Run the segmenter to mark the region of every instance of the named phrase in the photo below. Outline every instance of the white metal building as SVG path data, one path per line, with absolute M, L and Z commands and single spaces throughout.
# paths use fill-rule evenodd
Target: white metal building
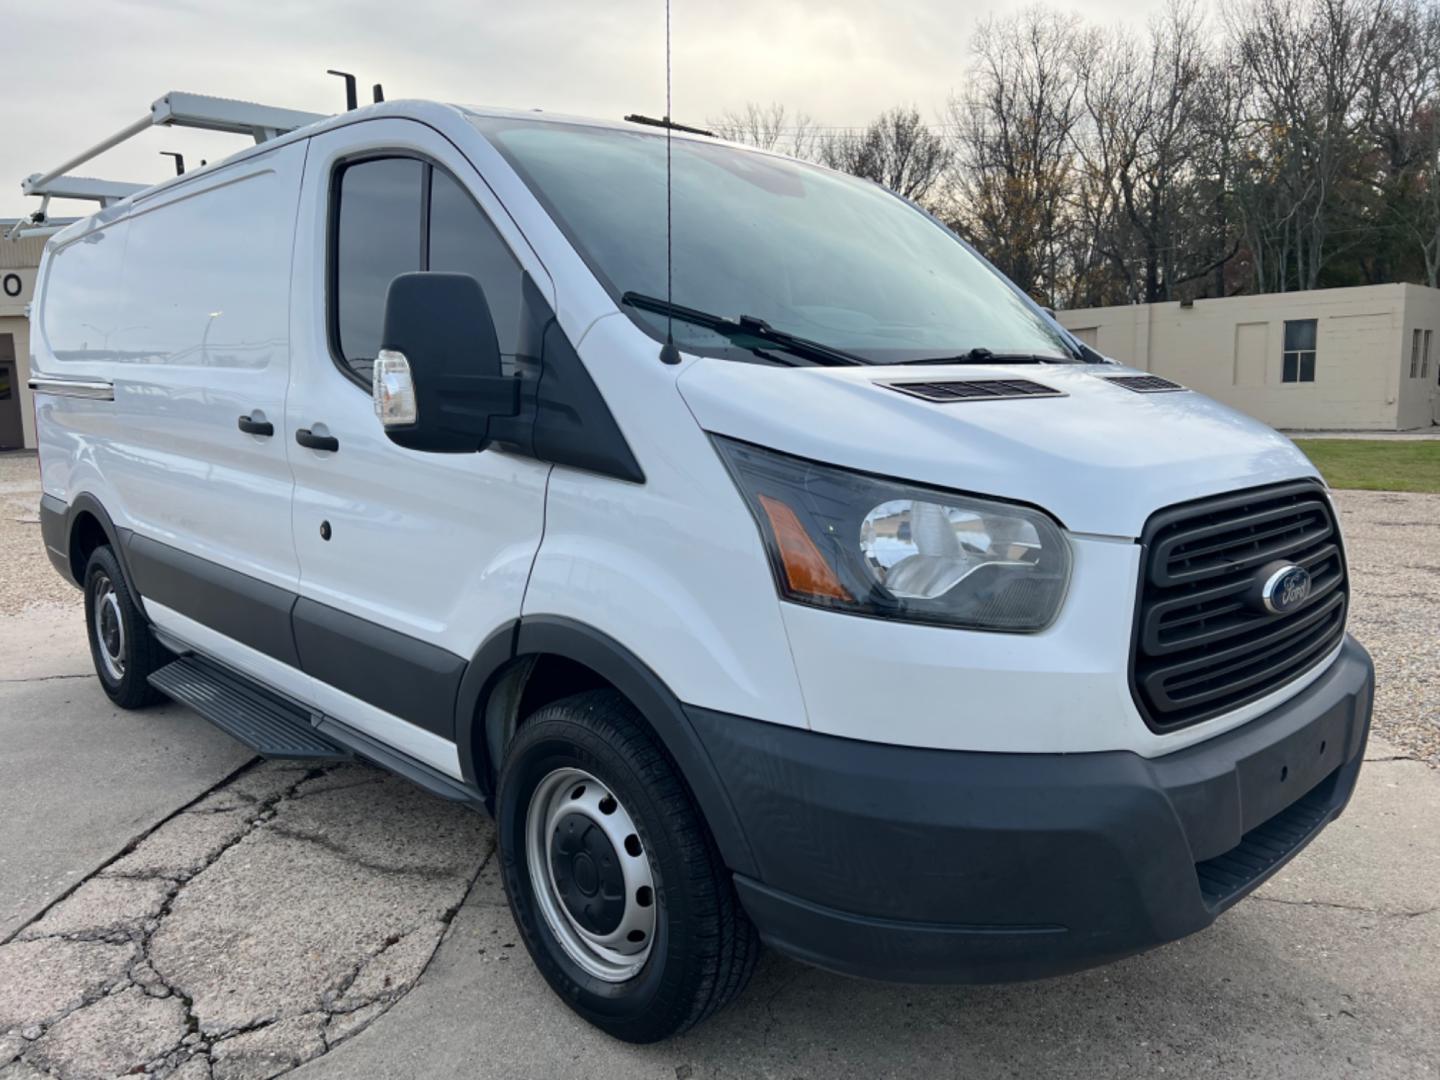
M 1085 342 L 1112 359 L 1179 381 L 1276 427 L 1289 430 L 1417 430 L 1440 421 L 1440 289 L 1396 284 L 1168 303 L 1059 311 L 1058 320 Z

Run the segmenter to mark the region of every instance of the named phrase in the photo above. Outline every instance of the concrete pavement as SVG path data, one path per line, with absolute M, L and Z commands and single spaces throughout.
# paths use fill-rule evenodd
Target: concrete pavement
M 494 871 L 487 867 L 416 989 L 365 1032 L 296 1072 L 296 1080 L 389 1076 L 654 1078 L 959 1076 L 1028 1078 L 1145 1076 L 1318 1078 L 1367 1076 L 1419 1079 L 1440 1071 L 1440 773 L 1377 743 L 1348 812 L 1269 885 L 1195 937 L 1103 969 L 1037 983 L 1001 987 L 911 988 L 843 979 L 769 956 L 740 1002 L 689 1035 L 662 1046 L 635 1049 L 602 1036 L 570 1014 L 536 974 L 516 935 Z
M 113 707 L 97 684 L 83 633 L 83 609 L 76 603 L 6 616 L 0 636 L 0 874 L 0 942 L 7 938 L 59 895 L 77 885 L 131 841 L 241 767 L 252 756 L 230 738 L 178 705 L 133 714 Z
M 248 767 L 169 819 L 0 947 L 0 1079 L 9 1080 L 38 1068 L 68 1080 L 88 1080 L 144 1072 L 187 1080 L 255 1080 L 276 1075 L 332 1048 L 370 1023 L 413 988 L 492 849 L 491 829 L 479 815 L 434 798 L 376 769 L 354 764 L 307 766 L 278 762 Z
M 847 980 L 770 956 L 737 1004 L 686 1036 L 656 1047 L 627 1047 L 596 1032 L 571 1014 L 536 974 L 515 932 L 490 856 L 493 833 L 481 818 L 362 766 L 253 765 L 171 819 L 0 948 L 0 1080 L 35 1080 L 43 1067 L 66 1080 L 113 1076 L 136 1069 L 180 1080 L 261 1080 L 295 1070 L 297 1080 L 372 1077 L 863 1077 L 923 1075 L 1109 1078 L 1124 1074 L 1291 1078 L 1435 1076 L 1440 1059 L 1440 773 L 1377 741 L 1350 810 L 1278 877 L 1201 935 L 1106 968 L 1029 985 L 970 988 L 914 988 Z

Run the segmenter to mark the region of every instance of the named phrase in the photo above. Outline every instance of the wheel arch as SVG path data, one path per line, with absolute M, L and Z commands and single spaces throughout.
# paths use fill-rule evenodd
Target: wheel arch
M 658 676 L 630 650 L 601 631 L 569 618 L 539 615 L 512 621 L 492 634 L 481 646 L 463 676 L 457 702 L 456 725 L 457 746 L 466 782 L 481 791 L 488 807 L 493 811 L 498 762 L 505 746 L 525 717 L 545 704 L 587 689 L 611 687 L 633 705 L 675 762 L 712 834 L 728 867 L 735 872 L 755 874 L 754 858 L 730 799 L 680 700 Z
M 85 567 L 95 548 L 103 544 L 112 547 L 129 591 L 137 599 L 141 595 L 135 586 L 123 541 L 128 537 L 128 530 L 119 529 L 98 498 L 88 493 L 81 493 L 70 502 L 65 513 L 64 539 L 65 547 L 63 554 L 72 582 L 83 588 Z

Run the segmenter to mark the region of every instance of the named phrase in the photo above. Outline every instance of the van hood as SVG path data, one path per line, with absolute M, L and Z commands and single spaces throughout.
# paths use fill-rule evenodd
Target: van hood
M 1192 391 L 1137 393 L 1105 378 L 1146 373 L 1114 364 L 888 366 L 868 368 L 779 368 L 703 357 L 685 366 L 677 380 L 680 393 L 703 429 L 797 456 L 945 488 L 1030 503 L 1047 510 L 1073 532 L 1136 538 L 1150 515 L 1162 507 L 1223 492 L 1319 475 L 1292 441 L 1259 422 Z M 988 379 L 1023 379 L 1060 392 L 1061 396 L 928 402 L 884 384 Z

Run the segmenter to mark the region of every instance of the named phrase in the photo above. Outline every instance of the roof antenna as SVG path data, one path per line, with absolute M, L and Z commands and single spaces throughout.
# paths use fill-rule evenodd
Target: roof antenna
M 666 292 L 667 308 L 666 341 L 660 352 L 660 358 L 663 363 L 672 365 L 680 363 L 681 356 L 673 341 L 673 285 L 672 168 L 671 151 L 672 137 L 671 114 L 671 47 L 670 0 L 666 0 L 665 45 L 666 71 L 666 99 L 665 122 L 666 152 L 666 269 L 667 275 Z
M 375 104 L 383 103 L 385 99 L 382 84 L 376 82 L 372 89 L 372 99 Z
M 345 82 L 346 93 L 347 111 L 352 111 L 356 109 L 358 104 L 356 75 L 333 69 L 327 69 L 327 74 L 342 78 Z
M 178 152 L 160 151 L 161 156 L 171 156 L 174 160 L 176 176 L 184 175 L 185 171 L 185 164 L 183 154 Z

